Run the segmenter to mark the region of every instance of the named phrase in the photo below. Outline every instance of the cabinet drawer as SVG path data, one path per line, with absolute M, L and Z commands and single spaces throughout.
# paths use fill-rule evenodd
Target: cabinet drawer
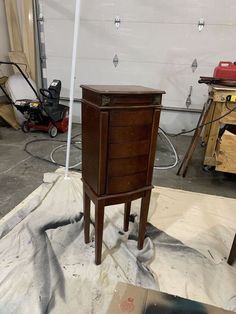
M 129 105 L 137 106 L 141 106 L 150 105 L 153 103 L 154 97 L 150 95 L 140 95 L 137 97 L 130 97 L 130 95 L 125 95 L 119 96 L 117 95 L 113 97 L 112 98 L 111 102 L 112 106 L 131 106 Z M 157 97 L 155 97 L 156 99 L 157 102 Z M 159 102 L 160 104 L 160 101 Z
M 120 176 L 125 176 L 138 173 L 143 172 L 147 170 L 148 162 L 148 155 L 144 156 L 142 156 L 130 158 L 118 159 L 113 159 L 109 160 L 108 167 L 108 175 L 109 177 Z
M 110 194 L 122 193 L 132 191 L 136 189 L 140 188 L 146 185 L 146 179 L 147 173 L 145 172 L 147 171 L 128 176 L 112 177 L 108 177 L 107 186 L 107 193 Z
M 143 109 L 141 110 L 115 110 L 111 111 L 110 116 L 110 127 L 119 126 L 123 126 L 142 125 L 150 124 L 152 123 L 153 115 L 153 110 L 151 109 Z
M 109 152 L 108 157 L 109 159 L 120 158 L 126 158 L 138 156 L 143 156 L 148 154 L 149 152 L 150 141 L 149 140 L 144 140 L 144 141 L 125 143 L 113 144 L 109 144 Z
M 109 143 L 121 143 L 146 140 L 150 138 L 151 132 L 151 125 L 140 125 L 136 126 L 118 127 L 110 127 L 109 132 Z

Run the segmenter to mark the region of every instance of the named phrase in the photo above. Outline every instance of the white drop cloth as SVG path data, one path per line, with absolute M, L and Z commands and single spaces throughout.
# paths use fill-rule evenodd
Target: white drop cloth
M 71 172 L 69 181 L 64 179 L 63 170 L 45 176 L 45 182 L 12 212 L 0 221 L 0 314 L 19 313 L 71 313 L 97 313 L 106 313 L 117 282 L 121 281 L 161 291 L 236 311 L 236 265 L 230 267 L 226 262 L 236 229 L 236 200 L 232 199 L 157 187 L 153 190 L 149 214 L 149 223 L 147 227 L 147 236 L 143 250 L 137 251 L 137 225 L 140 201 L 132 202 L 132 214 L 129 233 L 121 233 L 123 222 L 123 205 L 106 207 L 106 211 L 103 248 L 103 263 L 99 266 L 94 265 L 94 230 L 91 224 L 91 244 L 84 245 L 83 234 L 82 197 L 82 185 L 79 174 Z

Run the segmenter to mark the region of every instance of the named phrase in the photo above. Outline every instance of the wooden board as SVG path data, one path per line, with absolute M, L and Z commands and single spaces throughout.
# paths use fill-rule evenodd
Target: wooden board
M 5 6 L 6 14 L 8 29 L 10 44 L 10 49 L 13 51 L 21 51 L 23 50 L 21 34 L 18 17 L 17 6 L 17 4 L 15 0 L 5 0 Z
M 216 156 L 216 170 L 225 172 L 236 173 L 236 135 L 227 131 L 225 131 L 217 147 Z
M 236 109 L 235 110 L 231 112 L 231 113 L 220 120 L 221 123 L 226 124 L 231 124 L 235 125 L 236 123 Z M 228 112 L 228 111 L 233 109 L 236 108 L 236 103 L 236 102 L 231 102 L 227 104 L 227 107 L 226 104 L 222 104 L 222 110 L 221 114 L 222 116 Z
M 35 81 L 36 77 L 36 61 L 35 52 L 36 54 L 35 46 L 34 25 L 33 3 L 32 0 L 25 0 L 21 2 L 22 8 L 21 7 L 22 17 L 22 30 L 23 50 L 24 52 L 29 65 L 30 70 L 31 74 L 31 78 Z
M 202 136 L 202 142 L 204 142 L 206 144 L 208 140 L 211 127 L 211 124 L 207 124 L 204 128 L 204 130 Z M 212 104 L 211 102 L 210 106 L 206 119 L 205 123 L 208 123 L 213 120 L 214 106 L 213 102 Z
M 218 136 L 220 128 L 220 121 L 216 121 L 211 124 L 210 132 L 209 132 L 207 144 L 205 154 L 204 161 L 204 165 L 214 166 L 215 164 L 215 152 Z M 213 103 L 212 106 L 214 106 L 213 120 L 214 120 L 221 116 L 222 107 L 222 103 L 218 102 L 217 103 Z

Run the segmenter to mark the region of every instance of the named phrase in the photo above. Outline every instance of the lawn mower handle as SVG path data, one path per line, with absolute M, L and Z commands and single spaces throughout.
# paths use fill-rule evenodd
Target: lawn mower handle
M 37 92 L 31 83 L 28 79 L 27 77 L 22 70 L 18 64 L 13 62 L 0 61 L 0 65 L 3 64 L 7 65 L 11 65 L 16 66 L 19 71 L 24 78 L 27 82 L 28 84 L 34 92 L 34 94 L 35 94 L 37 98 L 40 102 L 41 104 L 41 100 Z

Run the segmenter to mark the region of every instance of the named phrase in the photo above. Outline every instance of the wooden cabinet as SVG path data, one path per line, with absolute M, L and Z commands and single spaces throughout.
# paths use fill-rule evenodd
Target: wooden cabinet
M 99 218 L 99 224 L 103 223 L 104 206 L 119 203 L 125 203 L 125 229 L 127 229 L 127 221 L 131 203 L 132 200 L 142 197 L 146 207 L 143 211 L 147 214 L 149 203 L 154 160 L 155 156 L 157 135 L 161 108 L 161 102 L 163 91 L 137 86 L 120 86 L 82 85 L 83 94 L 82 99 L 82 176 L 84 191 L 84 203 L 85 223 L 85 241 L 89 242 L 89 224 L 90 208 L 89 204 L 91 199 L 95 204 L 96 211 Z M 99 225 L 95 220 L 96 238 L 96 263 L 100 265 L 101 259 L 101 250 L 102 232 L 103 226 Z M 139 249 L 143 244 L 145 230 L 146 216 L 143 220 L 142 234 L 139 240 Z

